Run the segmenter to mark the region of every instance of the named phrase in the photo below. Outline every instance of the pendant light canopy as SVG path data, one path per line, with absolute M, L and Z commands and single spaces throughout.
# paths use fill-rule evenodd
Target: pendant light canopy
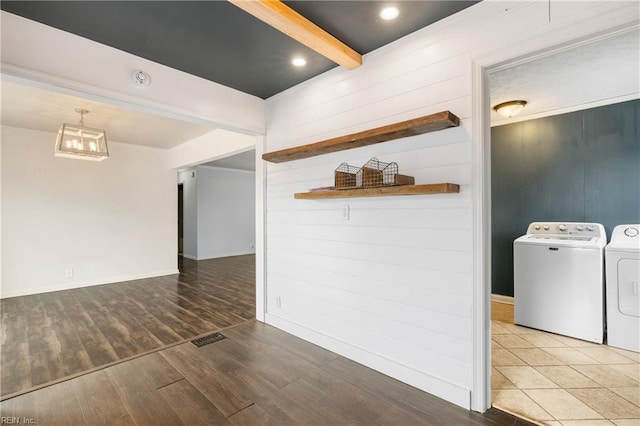
M 63 157 L 88 160 L 97 161 L 101 161 L 109 157 L 106 134 L 107 133 L 103 130 L 84 127 L 83 115 L 90 112 L 84 109 L 75 109 L 76 112 L 80 114 L 80 123 L 77 125 L 66 123 L 62 124 L 58 132 L 54 155 L 58 157 Z

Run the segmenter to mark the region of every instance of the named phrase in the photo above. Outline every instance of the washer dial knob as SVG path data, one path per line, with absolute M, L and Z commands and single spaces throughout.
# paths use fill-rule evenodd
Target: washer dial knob
M 548 225 L 544 225 L 543 229 L 545 230 L 549 230 L 550 228 L 550 226 Z
M 567 226 L 563 224 L 560 224 L 558 227 L 559 230 L 565 232 L 563 231 L 567 231 Z

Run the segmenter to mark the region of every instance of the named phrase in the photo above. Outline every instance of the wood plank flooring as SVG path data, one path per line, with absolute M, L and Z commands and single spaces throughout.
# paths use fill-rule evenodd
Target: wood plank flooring
M 181 259 L 179 275 L 160 277 L 0 300 L 0 397 L 4 398 L 29 389 L 167 346 L 255 318 L 255 255 L 249 255 L 199 261 Z M 118 382 L 120 375 L 106 376 L 102 373 L 94 376 L 92 386 Z M 60 385 L 69 395 L 68 385 Z M 88 378 L 78 382 L 84 387 Z M 89 406 L 91 401 L 81 401 Z M 128 417 L 123 414 L 123 422 Z
M 263 425 L 498 425 L 521 426 L 529 423 L 494 409 L 482 415 L 467 411 L 267 325 L 255 322 L 255 260 L 253 255 L 195 262 L 184 259 L 179 275 L 0 300 L 0 395 L 0 415 L 5 423 L 52 425 L 134 424 L 139 425 Z M 198 348 L 187 341 L 220 329 L 227 339 Z
M 267 325 L 253 321 L 222 330 L 226 339 L 198 348 L 190 343 L 180 344 L 0 402 L 0 416 L 27 419 L 38 425 L 126 424 L 139 425 L 397 425 L 499 425 L 522 426 L 530 424 L 493 408 L 483 415 L 465 410 Z

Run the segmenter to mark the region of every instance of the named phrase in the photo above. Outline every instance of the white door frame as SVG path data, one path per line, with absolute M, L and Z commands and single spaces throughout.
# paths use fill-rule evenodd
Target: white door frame
M 472 61 L 472 127 L 473 199 L 473 310 L 472 316 L 473 330 L 473 342 L 472 386 L 470 406 L 473 411 L 483 412 L 491 407 L 491 335 L 490 322 L 491 266 L 491 219 L 490 142 L 489 103 L 489 99 L 486 67 L 480 62 Z

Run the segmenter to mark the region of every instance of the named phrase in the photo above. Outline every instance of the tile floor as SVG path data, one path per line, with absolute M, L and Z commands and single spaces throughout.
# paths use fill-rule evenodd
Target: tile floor
M 513 325 L 513 305 L 493 302 L 492 307 L 492 400 L 495 407 L 543 425 L 560 426 L 640 426 L 640 354 L 628 351 Z

